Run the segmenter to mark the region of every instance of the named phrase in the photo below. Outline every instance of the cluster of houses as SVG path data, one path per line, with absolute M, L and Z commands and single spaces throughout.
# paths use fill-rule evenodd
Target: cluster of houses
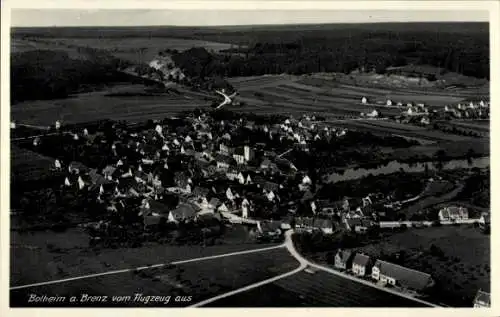
M 488 101 L 481 100 L 477 101 L 469 101 L 468 104 L 460 103 L 453 105 L 446 105 L 443 110 L 444 114 L 451 116 L 458 119 L 489 119 L 490 111 L 490 104 Z M 405 103 L 401 102 L 394 102 L 390 99 L 387 99 L 385 103 L 385 107 L 394 107 L 399 109 L 403 109 L 401 113 L 401 122 L 405 123 L 414 122 L 416 121 L 422 125 L 427 125 L 431 124 L 430 117 L 436 114 L 437 110 L 430 111 L 428 107 L 423 103 L 415 103 L 409 102 Z M 380 113 L 376 110 L 372 110 L 371 112 L 365 113 L 361 113 L 361 116 L 371 118 L 377 118 Z M 367 97 L 363 97 L 360 102 L 364 105 L 372 104 Z
M 471 101 L 467 104 L 459 103 L 454 106 L 448 106 L 448 105 L 444 107 L 444 112 L 456 118 L 477 119 L 488 119 L 490 114 L 490 103 L 487 101 L 481 100 L 479 101 Z
M 448 206 L 441 209 L 438 214 L 439 220 L 443 222 L 446 221 L 454 221 L 465 220 L 469 219 L 469 214 L 467 208 L 454 206 Z
M 282 195 L 292 191 L 302 192 L 306 196 L 312 184 L 310 177 L 300 171 L 284 157 L 291 149 L 284 151 L 270 147 L 265 144 L 250 144 L 235 140 L 243 127 L 248 134 L 254 132 L 266 135 L 270 140 L 290 140 L 301 150 L 308 151 L 307 142 L 321 138 L 342 137 L 348 131 L 341 129 L 321 128 L 316 125 L 314 117 L 292 118 L 273 125 L 258 125 L 253 122 L 233 121 L 216 121 L 205 113 L 197 117 L 188 117 L 175 124 L 156 122 L 154 128 L 135 130 L 118 127 L 114 128 L 115 136 L 113 142 L 106 139 L 102 131 L 89 132 L 85 127 L 81 132 L 65 131 L 64 127 L 58 120 L 55 125 L 56 130 L 72 135 L 70 142 L 98 147 L 108 165 L 99 168 L 86 166 L 84 157 L 79 161 L 64 162 L 56 152 L 53 169 L 65 175 L 62 185 L 66 189 L 93 193 L 97 201 L 105 206 L 109 213 L 125 213 L 135 210 L 146 226 L 153 226 L 163 222 L 178 223 L 197 220 L 200 216 L 207 217 L 227 218 L 237 215 L 242 218 L 251 218 L 261 209 L 271 210 L 280 204 Z M 333 227 L 328 221 L 312 220 L 316 226 L 327 232 L 331 232 Z M 41 144 L 42 139 L 35 139 L 34 149 Z M 172 195 L 179 199 L 171 199 Z
M 338 250 L 335 256 L 334 263 L 334 267 L 340 270 L 347 271 L 358 277 L 371 279 L 379 285 L 397 287 L 412 292 L 420 293 L 432 287 L 435 283 L 431 275 L 429 274 L 378 259 L 373 259 L 367 255 L 360 253 L 356 253 L 349 250 Z

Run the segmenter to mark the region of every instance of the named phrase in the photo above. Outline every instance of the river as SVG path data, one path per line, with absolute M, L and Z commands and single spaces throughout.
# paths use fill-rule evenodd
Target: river
M 342 181 L 353 180 L 365 177 L 371 174 L 375 176 L 395 173 L 401 170 L 410 173 L 425 172 L 425 166 L 427 165 L 429 170 L 437 170 L 437 162 L 431 161 L 411 164 L 405 163 L 401 163 L 397 161 L 391 161 L 386 165 L 376 168 L 368 168 L 370 169 L 360 168 L 357 169 L 353 168 L 346 169 L 343 173 L 338 173 L 334 172 L 327 176 L 327 181 L 334 183 Z M 444 163 L 442 170 L 469 169 L 476 168 L 486 168 L 490 166 L 490 156 L 486 157 L 483 157 L 472 159 L 470 163 L 467 159 L 461 160 L 451 160 Z

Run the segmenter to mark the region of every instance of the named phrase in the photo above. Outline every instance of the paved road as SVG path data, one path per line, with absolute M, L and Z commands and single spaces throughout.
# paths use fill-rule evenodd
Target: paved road
M 337 271 L 330 268 L 313 263 L 303 257 L 296 249 L 293 243 L 292 236 L 294 232 L 293 230 L 288 230 L 285 234 L 286 239 L 284 244 L 293 257 L 300 263 L 299 267 L 287 273 L 279 275 L 273 278 L 238 289 L 206 300 L 193 305 L 192 307 L 198 307 L 207 305 L 221 299 L 247 291 L 255 289 L 258 287 L 266 285 L 291 276 L 300 272 L 309 267 L 334 275 L 343 279 L 348 280 L 368 286 L 368 287 L 380 290 L 382 293 L 386 292 L 424 305 L 430 307 L 440 307 L 438 306 L 419 299 L 414 298 L 386 288 L 378 286 L 372 283 Z
M 289 251 L 300 263 L 304 263 L 308 266 L 345 278 L 365 285 L 371 287 L 376 288 L 382 291 L 390 293 L 408 299 L 416 301 L 428 306 L 435 307 L 440 307 L 436 305 L 416 298 L 408 296 L 387 288 L 379 286 L 370 282 L 357 278 L 352 276 L 318 264 L 313 263 L 302 257 L 295 248 L 291 237 L 293 233 L 293 230 L 290 230 L 285 233 L 286 237 L 285 245 Z

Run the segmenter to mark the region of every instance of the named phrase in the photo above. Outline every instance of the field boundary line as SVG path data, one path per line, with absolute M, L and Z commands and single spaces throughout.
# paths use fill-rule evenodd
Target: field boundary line
M 299 266 L 295 269 L 289 272 L 281 274 L 277 276 L 252 284 L 246 286 L 226 293 L 213 297 L 190 306 L 191 307 L 200 307 L 218 300 L 234 295 L 265 285 L 301 272 L 303 270 L 307 267 L 307 264 L 301 262 Z
M 135 271 L 139 271 L 149 269 L 161 267 L 169 265 L 175 265 L 194 262 L 214 259 L 238 255 L 255 253 L 267 251 L 286 247 L 284 243 L 279 245 L 270 247 L 249 250 L 239 251 L 228 253 L 222 254 L 177 261 L 133 268 L 124 269 L 109 271 L 108 272 L 96 273 L 68 278 L 36 283 L 10 287 L 9 290 L 15 290 L 28 288 L 33 287 L 46 285 L 55 284 L 96 277 L 123 273 Z

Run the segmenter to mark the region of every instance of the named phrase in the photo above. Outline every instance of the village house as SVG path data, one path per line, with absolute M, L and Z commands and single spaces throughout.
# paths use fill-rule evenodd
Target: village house
M 347 250 L 338 250 L 335 256 L 334 263 L 335 268 L 343 270 L 347 270 L 352 264 L 353 253 L 351 251 Z
M 223 155 L 229 155 L 231 154 L 233 150 L 226 144 L 224 143 L 220 143 L 219 148 L 219 152 Z
M 68 165 L 68 169 L 69 173 L 73 173 L 77 174 L 84 173 L 88 171 L 88 168 L 83 164 L 82 163 L 73 161 Z
M 313 222 L 313 227 L 318 230 L 325 234 L 333 234 L 333 224 L 331 220 L 327 219 L 325 219 L 315 218 Z
M 308 232 L 312 232 L 313 228 L 314 219 L 309 217 L 297 217 L 295 221 L 295 227 L 298 229 L 303 230 Z
M 142 202 L 139 215 L 143 217 L 143 221 L 145 229 L 151 229 L 157 226 L 162 222 L 167 222 L 169 215 L 169 207 L 155 200 L 149 199 L 144 199 Z
M 208 208 L 212 209 L 213 210 L 217 209 L 220 205 L 221 203 L 219 199 L 215 197 L 212 197 L 208 203 Z
M 181 188 L 185 188 L 189 183 L 189 176 L 184 172 L 175 172 L 174 177 L 174 181 L 177 187 Z
M 217 209 L 217 211 L 222 212 L 229 212 L 229 209 L 225 203 L 222 203 Z
M 246 146 L 236 148 L 236 149 L 233 154 L 233 157 L 238 164 L 244 164 L 254 159 L 255 155 L 255 154 L 254 150 L 247 145 L 244 145 Z
M 170 211 L 168 215 L 168 222 L 176 223 L 183 222 L 188 222 L 194 220 L 196 216 L 197 212 L 193 205 L 184 203 L 180 203 L 178 207 L 173 210 Z
M 229 156 L 217 154 L 215 158 L 217 168 L 222 169 L 227 169 L 231 166 L 232 166 L 234 161 L 233 158 L 229 157 Z
M 371 271 L 371 265 L 372 263 L 370 257 L 366 255 L 359 253 L 357 253 L 354 257 L 352 261 L 352 272 L 357 276 L 362 276 L 369 275 Z
M 389 284 L 389 285 L 398 286 L 419 292 L 433 286 L 434 282 L 430 274 L 425 273 L 398 265 L 380 260 L 377 260 L 372 269 L 372 278 L 384 285 Z
M 261 221 L 257 222 L 257 229 L 260 234 L 265 235 L 272 236 L 276 236 L 280 235 L 283 231 L 282 227 L 282 223 L 279 221 Z
M 480 289 L 477 293 L 474 299 L 473 306 L 475 308 L 489 308 L 491 304 L 491 298 L 490 293 L 485 292 Z
M 348 230 L 354 231 L 359 233 L 363 233 L 367 231 L 373 224 L 371 223 L 373 222 L 368 219 L 359 217 L 360 218 L 345 218 L 344 221 L 345 225 Z
M 480 218 L 479 221 L 479 227 L 483 230 L 489 230 L 490 228 L 490 213 L 482 213 Z
M 468 211 L 466 208 L 462 207 L 451 206 L 449 207 L 442 208 L 439 212 L 439 220 L 442 221 L 446 221 L 463 220 L 468 219 Z

